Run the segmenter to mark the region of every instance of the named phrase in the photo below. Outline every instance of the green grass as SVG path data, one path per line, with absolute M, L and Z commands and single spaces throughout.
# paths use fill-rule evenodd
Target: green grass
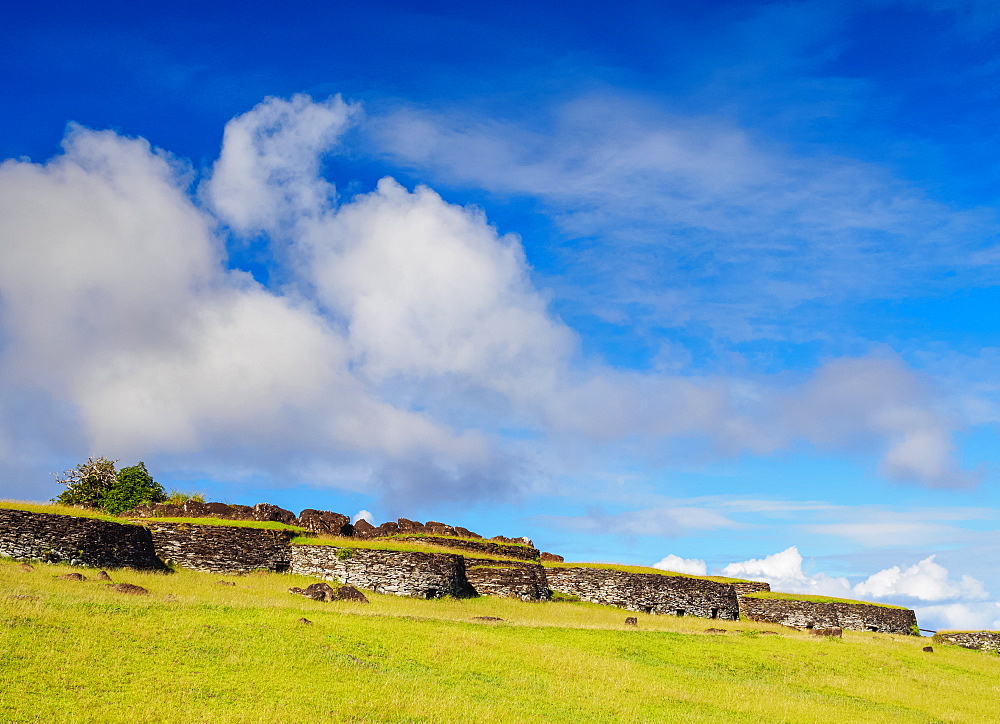
M 905 610 L 905 607 L 887 604 L 824 596 L 806 594 L 771 592 L 755 592 L 744 596 L 745 598 L 771 599 L 810 602 L 821 603 L 837 603 L 870 605 Z
M 53 514 L 104 520 L 124 524 L 129 524 L 131 522 L 103 511 L 56 504 L 39 503 L 26 501 L 0 500 L 0 508 L 18 510 L 36 513 Z
M 148 597 L 124 597 L 95 581 L 63 581 L 55 577 L 74 568 L 40 565 L 27 574 L 10 561 L 0 561 L 0 722 L 241 722 L 310 721 L 368 723 L 531 722 L 716 722 L 735 723 L 780 722 L 992 722 L 1000 695 L 995 656 L 956 647 L 938 647 L 932 655 L 920 651 L 927 639 L 845 631 L 844 639 L 823 639 L 776 626 L 638 614 L 587 603 L 528 603 L 500 598 L 419 600 L 369 594 L 370 604 L 316 602 L 286 593 L 288 586 L 305 586 L 315 579 L 270 573 L 229 578 L 236 586 L 216 586 L 220 576 L 189 571 L 167 574 L 110 571 L 113 579 L 148 587 Z M 703 634 L 708 626 L 727 628 L 726 635 Z M 475 616 L 499 616 L 504 622 L 476 622 Z M 626 614 L 640 619 L 637 628 L 623 625 Z
M 500 546 L 504 546 L 526 548 L 532 547 L 521 543 L 509 543 L 485 539 L 430 533 L 399 533 L 383 537 L 390 538 L 427 537 L 431 537 L 444 539 L 491 543 Z
M 286 530 L 298 533 L 306 532 L 306 528 L 270 521 L 234 520 L 206 517 L 156 517 L 139 519 L 135 522 L 142 523 L 147 522 L 180 523 L 184 524 L 252 528 L 274 530 Z
M 472 554 L 468 551 L 417 541 L 401 541 L 397 539 L 384 537 L 365 539 L 323 535 L 319 536 L 298 536 L 292 539 L 292 545 L 319 545 L 334 546 L 344 548 L 380 550 L 409 552 L 442 553 L 454 555 L 464 555 L 469 557 L 493 560 L 501 562 L 520 559 L 513 559 L 491 554 L 476 552 Z
M 632 573 L 653 574 L 674 577 L 696 578 L 702 580 L 708 580 L 721 583 L 745 582 L 743 579 L 732 578 L 720 576 L 701 576 L 664 570 L 650 567 L 603 563 L 577 562 L 542 562 L 543 567 L 556 568 L 587 568 L 613 570 Z

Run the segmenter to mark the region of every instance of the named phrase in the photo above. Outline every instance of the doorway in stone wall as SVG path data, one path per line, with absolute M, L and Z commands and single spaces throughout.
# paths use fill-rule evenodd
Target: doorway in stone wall
M 683 609 L 676 609 L 676 616 L 681 617 L 685 615 L 685 610 Z
M 713 619 L 717 619 L 718 617 L 719 609 L 717 608 L 711 608 L 710 613 L 710 618 Z

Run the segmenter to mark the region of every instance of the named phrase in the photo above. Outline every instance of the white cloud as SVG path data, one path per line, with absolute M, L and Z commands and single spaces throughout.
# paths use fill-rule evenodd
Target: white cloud
M 707 565 L 705 561 L 698 559 L 685 559 L 673 554 L 669 554 L 658 562 L 654 563 L 652 567 L 663 570 L 680 573 L 685 573 L 693 575 L 706 575 L 707 571 Z
M 18 449 L 51 449 L 70 457 L 91 453 L 162 460 L 188 470 L 226 469 L 288 481 L 316 471 L 318 480 L 342 479 L 339 469 L 367 470 L 369 485 L 401 505 L 422 498 L 461 499 L 502 496 L 518 491 L 529 468 L 537 478 L 548 475 L 523 457 L 531 446 L 503 441 L 505 430 L 514 429 L 544 446 L 635 445 L 640 454 L 659 454 L 676 440 L 698 440 L 712 455 L 773 451 L 801 438 L 832 448 L 882 453 L 886 474 L 934 485 L 961 482 L 950 458 L 950 418 L 936 409 L 934 397 L 898 360 L 831 361 L 798 387 L 767 379 L 697 378 L 616 370 L 581 356 L 576 334 L 548 309 L 546 294 L 536 287 L 518 237 L 498 234 L 480 211 L 450 204 L 429 188 L 406 189 L 391 179 L 343 204 L 319 173 L 320 161 L 360 113 L 337 97 L 318 104 L 298 95 L 290 100 L 270 99 L 229 123 L 219 161 L 202 191 L 216 217 L 196 206 L 189 192 L 191 170 L 141 140 L 76 128 L 67 135 L 63 154 L 44 164 L 8 160 L 0 168 L 0 394 L 30 408 L 31 442 L 8 410 L 0 420 L 4 465 L 24 469 Z M 736 525 L 708 508 L 675 506 L 601 517 L 608 530 L 631 535 L 664 535 Z M 245 273 L 226 269 L 225 247 L 215 232 L 219 220 L 252 237 L 262 233 L 271 243 L 285 286 L 264 288 Z M 686 152 L 674 143 L 681 167 Z
M 934 561 L 936 556 L 932 555 L 905 569 L 898 566 L 893 566 L 876 573 L 853 588 L 858 595 L 877 598 L 900 597 L 910 598 L 926 601 L 935 601 L 961 599 L 968 600 L 979 600 L 989 598 L 981 582 L 970 576 L 964 575 L 958 580 L 951 579 L 946 568 Z
M 370 511 L 362 509 L 357 512 L 351 519 L 352 524 L 357 524 L 360 520 L 364 520 L 371 524 L 375 523 L 374 522 L 373 516 Z
M 569 530 L 581 532 L 619 535 L 656 536 L 672 537 L 700 530 L 712 530 L 738 527 L 740 525 L 709 509 L 691 506 L 676 506 L 608 514 L 598 510 L 590 511 L 586 516 L 539 516 L 539 521 Z
M 771 584 L 771 589 L 775 591 L 837 596 L 843 596 L 850 593 L 851 589 L 847 579 L 831 577 L 821 572 L 808 576 L 802 569 L 803 559 L 796 546 L 793 546 L 785 550 L 762 558 L 729 564 L 723 568 L 723 574 L 732 577 L 766 581 Z
M 1000 602 L 983 602 L 981 603 L 953 603 L 929 606 L 921 606 L 914 609 L 921 627 L 930 630 L 1000 630 Z

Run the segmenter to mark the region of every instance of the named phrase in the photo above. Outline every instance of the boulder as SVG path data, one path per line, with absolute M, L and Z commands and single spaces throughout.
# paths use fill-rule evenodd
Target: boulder
M 354 534 L 355 537 L 364 538 L 372 537 L 373 533 L 376 529 L 371 523 L 364 519 L 360 519 L 355 523 L 353 524 Z
M 827 637 L 842 637 L 844 631 L 839 627 L 828 627 L 830 628 L 814 629 L 812 630 L 812 634 L 816 636 Z
M 560 555 L 554 554 L 547 552 L 540 552 L 540 562 L 564 562 L 564 557 Z
M 428 521 L 425 526 L 426 530 L 436 535 L 455 536 L 456 534 L 456 529 L 452 526 L 436 521 Z
M 106 571 L 101 570 L 96 574 L 96 579 L 100 581 L 110 582 L 112 580 Z
M 625 620 L 625 625 L 636 626 L 638 625 L 637 617 L 627 617 Z
M 325 582 L 318 582 L 303 589 L 296 587 L 289 588 L 289 593 L 300 595 L 318 601 L 329 601 L 336 600 L 336 591 L 330 585 Z
M 143 587 L 134 584 L 126 583 L 120 583 L 109 586 L 110 590 L 126 595 L 148 595 L 149 591 Z
M 350 519 L 345 515 L 336 512 L 310 509 L 305 509 L 298 516 L 296 524 L 315 534 L 325 534 L 337 536 L 353 536 L 355 527 L 350 523 Z
M 263 522 L 276 522 L 286 524 L 294 524 L 297 518 L 292 512 L 271 504 L 265 503 L 259 503 L 253 507 L 252 516 L 252 520 Z
M 86 581 L 86 577 L 79 573 L 67 573 L 57 577 L 61 580 Z
M 23 563 L 19 566 L 19 570 L 23 572 L 32 572 L 36 569 L 31 564 Z
M 305 625 L 312 625 L 312 621 L 305 618 L 298 618 L 297 623 Z
M 335 591 L 336 600 L 348 601 L 367 604 L 369 601 L 365 595 L 359 590 L 353 586 L 349 585 L 343 585 Z
M 456 535 L 460 537 L 473 538 L 482 539 L 482 536 L 470 530 L 460 526 L 455 526 Z
M 399 533 L 398 523 L 390 521 L 382 524 L 373 529 L 371 532 L 371 537 L 382 537 L 395 535 Z
M 719 628 L 710 628 L 705 629 L 704 633 L 709 634 L 725 634 L 727 630 Z
M 932 646 L 926 646 L 922 648 L 922 652 L 933 653 L 934 650 Z

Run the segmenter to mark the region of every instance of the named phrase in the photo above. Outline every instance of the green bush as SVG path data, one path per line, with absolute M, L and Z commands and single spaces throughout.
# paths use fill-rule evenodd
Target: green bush
M 114 485 L 103 494 L 100 499 L 100 507 L 112 514 L 118 514 L 142 504 L 163 502 L 166 498 L 164 490 L 160 484 L 155 482 L 147 470 L 144 463 L 140 461 L 137 465 L 121 469 L 117 475 Z
M 345 560 L 350 558 L 354 556 L 355 552 L 352 548 L 343 548 L 337 551 L 336 556 L 339 560 Z
M 205 499 L 203 495 L 199 494 L 191 494 L 175 490 L 171 490 L 170 492 L 162 502 L 179 506 L 189 501 L 200 503 L 204 503 Z

